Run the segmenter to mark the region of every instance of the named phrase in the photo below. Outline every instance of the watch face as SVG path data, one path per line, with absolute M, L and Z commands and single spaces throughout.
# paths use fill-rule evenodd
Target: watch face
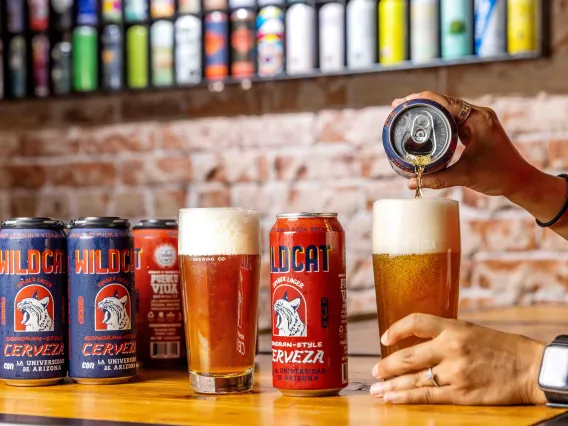
M 556 389 L 568 391 L 568 346 L 561 346 L 551 345 L 546 348 L 544 353 L 541 370 L 539 376 L 539 384 L 542 388 L 549 389 Z

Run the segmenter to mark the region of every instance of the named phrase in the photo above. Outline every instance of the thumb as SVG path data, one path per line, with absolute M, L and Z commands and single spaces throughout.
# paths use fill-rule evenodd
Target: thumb
M 460 171 L 460 169 L 456 164 L 443 170 L 435 173 L 424 175 L 422 179 L 422 184 L 423 188 L 435 189 L 435 190 L 459 186 L 466 186 L 466 177 L 464 173 Z M 416 189 L 417 183 L 416 178 L 411 178 L 407 186 L 411 189 Z

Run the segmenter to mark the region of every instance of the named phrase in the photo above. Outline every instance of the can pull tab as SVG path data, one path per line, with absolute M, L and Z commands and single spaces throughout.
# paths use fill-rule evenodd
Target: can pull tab
M 410 131 L 408 136 L 404 142 L 403 146 L 407 153 L 411 155 L 422 155 L 433 154 L 436 148 L 436 136 L 433 128 L 434 122 L 432 115 L 425 111 L 423 111 L 415 116 L 412 122 Z

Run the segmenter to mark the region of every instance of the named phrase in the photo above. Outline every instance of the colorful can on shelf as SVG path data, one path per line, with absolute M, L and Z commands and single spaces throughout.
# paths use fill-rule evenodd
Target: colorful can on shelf
M 347 65 L 349 69 L 363 69 L 372 67 L 376 61 L 377 32 L 376 7 L 374 0 L 351 0 L 347 5 L 346 15 L 347 41 Z
M 71 29 L 72 24 L 73 16 L 73 0 L 51 0 L 52 9 L 53 13 L 53 18 L 54 28 L 59 31 L 63 31 Z
M 204 7 L 205 11 L 226 10 L 227 8 L 227 0 L 203 0 Z
M 98 9 L 97 0 L 77 0 L 77 24 L 82 25 L 93 25 L 97 24 L 98 20 Z
M 168 21 L 163 20 L 154 22 L 151 28 L 152 69 L 152 81 L 154 86 L 171 86 L 174 82 L 174 70 L 173 66 L 174 60 L 173 54 L 174 42 L 174 24 Z
M 406 57 L 407 34 L 406 5 L 406 0 L 380 0 L 379 5 L 379 62 L 383 64 L 395 64 L 404 61 Z
M 508 45 L 508 50 L 509 54 L 516 54 L 530 52 L 537 50 L 537 0 L 508 0 L 508 19 L 507 23 Z
M 139 363 L 146 368 L 168 368 L 184 365 L 185 347 L 182 299 L 180 285 L 180 277 L 177 250 L 178 244 L 178 228 L 176 220 L 144 220 L 135 226 L 133 231 L 135 244 L 136 260 L 135 280 L 137 296 L 137 352 Z
M 345 235 L 335 213 L 280 214 L 270 233 L 270 271 L 272 319 L 272 358 L 273 386 L 285 395 L 311 397 L 336 395 L 348 385 L 347 304 Z
M 201 31 L 201 20 L 194 16 L 189 15 L 178 18 L 175 24 L 176 38 L 176 80 L 178 84 L 193 84 L 201 81 L 202 74 L 201 43 L 202 38 Z
M 227 13 L 216 11 L 205 15 L 204 21 L 205 33 L 205 77 L 209 80 L 222 80 L 228 77 L 229 61 L 229 54 L 228 39 L 229 23 Z
M 117 217 L 90 217 L 72 220 L 67 238 L 69 274 L 69 322 L 70 326 L 69 347 L 69 376 L 80 384 L 114 384 L 127 382 L 137 374 L 135 312 L 134 298 L 135 294 L 134 282 L 135 262 L 134 240 L 128 220 Z
M 231 76 L 237 78 L 245 78 L 254 76 L 255 70 L 255 33 L 256 18 L 253 11 L 246 9 L 238 9 L 231 13 L 231 22 L 232 26 L 231 37 Z
M 254 0 L 229 0 L 229 6 L 231 9 L 244 8 L 254 8 L 256 4 Z
M 33 63 L 34 91 L 36 97 L 44 97 L 49 95 L 49 60 L 50 44 L 48 36 L 44 34 L 36 34 L 32 40 L 32 59 Z
M 48 0 L 28 0 L 29 10 L 29 15 L 30 29 L 33 31 L 46 31 L 49 26 L 49 5 Z
M 25 25 L 25 13 L 24 6 L 25 8 L 24 0 L 6 0 L 7 24 L 8 31 L 12 33 L 20 33 L 24 31 Z
M 316 49 L 316 32 L 315 23 L 316 17 L 314 7 L 301 3 L 296 3 L 289 7 L 286 14 L 286 44 L 286 70 L 288 74 L 307 74 L 313 72 L 315 67 L 316 57 L 315 49 Z
M 336 72 L 344 69 L 345 47 L 345 31 L 344 27 L 345 9 L 344 5 L 337 3 L 328 3 L 321 7 L 319 13 L 319 52 L 320 56 L 319 61 L 321 72 Z
M 472 0 L 441 0 L 441 56 L 445 59 L 456 59 L 473 54 L 473 7 Z
M 51 52 L 52 62 L 52 68 L 51 72 L 53 92 L 57 95 L 63 95 L 71 92 L 71 43 L 64 41 L 60 41 L 55 44 Z
M 134 25 L 127 30 L 127 77 L 128 87 L 135 89 L 142 89 L 147 87 L 149 83 L 148 72 L 149 63 L 148 62 L 148 30 L 145 26 L 139 25 Z
M 75 28 L 73 35 L 73 46 L 72 50 L 73 66 L 73 87 L 75 91 L 82 92 L 86 92 L 95 91 L 98 87 L 98 50 L 97 32 L 94 28 L 85 26 Z
M 124 8 L 125 12 L 125 20 L 128 22 L 135 22 L 147 20 L 148 14 L 147 0 L 125 0 L 125 4 Z
M 174 16 L 174 0 L 151 0 L 151 14 L 153 18 L 168 18 Z
M 178 7 L 178 11 L 183 14 L 187 13 L 191 13 L 196 14 L 200 12 L 201 12 L 201 4 L 200 0 L 179 0 Z
M 122 18 L 122 0 L 103 0 L 102 5 L 102 17 L 105 22 L 119 23 Z
M 123 86 L 122 82 L 123 80 L 122 74 L 123 68 L 123 48 L 122 33 L 118 25 L 109 25 L 104 28 L 102 38 L 102 50 L 101 55 L 103 66 L 103 87 L 107 90 L 120 90 Z
M 439 10 L 440 0 L 411 0 L 410 21 L 411 26 L 410 31 L 411 38 L 410 49 L 410 60 L 415 63 L 421 63 L 433 60 L 440 56 L 439 45 L 440 22 L 439 15 Z
M 481 57 L 489 57 L 501 55 L 506 52 L 506 0 L 475 0 L 474 27 L 475 54 Z
M 259 11 L 257 18 L 256 24 L 258 75 L 262 77 L 273 77 L 281 74 L 284 70 L 284 12 L 279 8 L 275 6 L 266 6 Z
M 52 218 L 40 217 L 18 218 L 3 221 L 0 233 L 0 293 L 1 299 L 0 344 L 2 344 L 2 363 L 0 367 L 0 378 L 9 385 L 18 386 L 37 386 L 52 385 L 63 381 L 67 374 L 67 292 L 66 241 L 62 222 Z
M 9 41 L 8 64 L 9 74 L 10 94 L 15 98 L 21 98 L 26 96 L 27 88 L 27 72 L 26 43 L 23 36 L 15 36 Z

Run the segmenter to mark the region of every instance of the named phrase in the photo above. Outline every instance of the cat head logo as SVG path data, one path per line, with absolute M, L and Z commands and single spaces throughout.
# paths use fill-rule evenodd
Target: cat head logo
M 14 304 L 14 330 L 17 332 L 50 332 L 54 331 L 54 309 L 53 296 L 47 288 L 39 285 L 28 285 L 20 290 L 16 296 Z
M 117 283 L 113 283 L 100 290 L 95 300 L 95 330 L 99 331 L 116 330 L 131 330 L 131 299 L 128 290 L 122 285 Z
M 273 307 L 273 335 L 278 336 L 303 337 L 307 337 L 307 309 L 303 295 L 293 287 L 287 285 L 283 285 L 274 290 L 273 300 L 275 301 Z
M 177 253 L 175 247 L 169 244 L 163 244 L 156 248 L 154 255 L 154 260 L 158 266 L 163 268 L 167 268 L 175 266 L 177 259 Z

